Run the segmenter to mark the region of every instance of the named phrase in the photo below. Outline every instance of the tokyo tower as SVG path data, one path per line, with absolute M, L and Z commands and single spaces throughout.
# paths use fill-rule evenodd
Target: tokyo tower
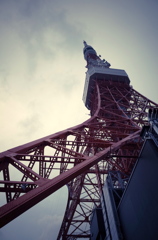
M 93 209 L 100 205 L 100 199 L 104 183 L 109 172 L 120 172 L 122 179 L 128 179 L 139 155 L 143 142 L 140 136 L 141 130 L 144 125 L 148 125 L 148 110 L 157 107 L 158 105 L 133 89 L 128 76 L 124 70 L 110 68 L 110 64 L 99 56 L 93 48 L 84 41 L 84 47 L 83 51 L 84 57 L 87 63 L 87 68 L 83 98 L 84 104 L 90 111 L 91 117 L 86 121 L 74 127 L 50 135 L 34 141 L 8 150 L 0 154 L 0 170 L 1 174 L 0 187 L 0 192 L 4 195 L 5 203 L 0 209 L 0 227 L 2 227 L 65 185 L 67 185 L 68 191 L 68 198 L 65 213 L 57 239 L 58 240 L 63 239 L 90 239 L 90 221 Z M 16 180 L 10 172 L 16 170 Z

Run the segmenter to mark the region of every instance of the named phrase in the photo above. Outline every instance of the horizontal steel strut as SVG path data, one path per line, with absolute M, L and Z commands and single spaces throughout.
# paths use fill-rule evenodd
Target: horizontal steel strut
M 110 150 L 110 147 L 92 157 L 85 157 L 85 161 L 81 162 L 83 163 L 78 164 L 69 170 L 56 177 L 51 180 L 44 181 L 46 180 L 42 178 L 39 182 L 39 186 L 25 195 L 20 197 L 16 200 L 9 203 L 1 207 L 0 217 L 0 224 L 1 228 L 5 223 L 7 223 L 9 218 L 13 219 L 22 213 L 42 200 L 60 188 L 64 185 L 67 184 L 76 177 L 84 172 L 97 163 L 112 149 L 114 152 L 119 146 L 123 145 L 130 140 L 138 136 L 138 135 L 140 131 L 137 131 L 137 132 L 123 140 L 122 139 L 120 143 L 115 143 Z M 38 180 L 36 182 L 38 185 Z

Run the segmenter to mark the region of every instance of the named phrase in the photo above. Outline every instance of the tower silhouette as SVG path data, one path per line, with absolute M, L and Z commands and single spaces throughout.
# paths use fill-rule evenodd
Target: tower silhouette
M 112 69 L 107 61 L 98 56 L 95 50 L 84 41 L 84 57 L 87 63 L 87 69 L 83 99 L 85 105 L 90 111 L 91 117 L 86 121 L 76 126 L 23 145 L 11 149 L 0 154 L 0 169 L 3 173 L 3 178 L 0 182 L 0 191 L 4 193 L 6 199 L 5 203 L 0 209 L 0 227 L 2 227 L 51 194 L 67 184 L 68 189 L 68 200 L 62 224 L 57 239 L 90 239 L 90 220 L 93 208 L 100 204 L 100 198 L 105 180 L 109 171 L 119 171 L 123 179 L 128 179 L 140 152 L 143 142 L 140 136 L 142 126 L 148 125 L 148 110 L 157 107 L 158 105 L 139 93 L 130 86 L 130 81 L 125 71 L 117 69 Z M 16 181 L 11 175 L 11 171 L 16 168 Z

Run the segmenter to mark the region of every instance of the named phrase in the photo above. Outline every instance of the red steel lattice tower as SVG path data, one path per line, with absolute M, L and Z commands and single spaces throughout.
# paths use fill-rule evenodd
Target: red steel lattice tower
M 79 125 L 34 141 L 6 151 L 0 154 L 0 170 L 3 174 L 3 178 L 0 181 L 0 192 L 5 194 L 6 203 L 0 209 L 0 227 L 2 227 L 33 206 L 66 184 L 68 188 L 68 200 L 64 218 L 57 239 L 90 239 L 90 218 L 94 207 L 99 205 L 100 201 L 100 196 L 104 182 L 109 171 L 120 171 L 124 178 L 129 177 L 138 156 L 143 143 L 140 134 L 142 126 L 148 123 L 147 115 L 149 109 L 158 107 L 158 105 L 133 89 L 130 85 L 130 81 L 125 71 L 116 69 L 111 69 L 108 62 L 98 56 L 95 50 L 84 41 L 84 57 L 87 62 L 87 69 L 83 99 L 86 107 L 90 110 L 91 118 Z M 19 180 L 14 180 L 10 173 L 13 168 L 17 170 L 19 174 Z M 48 156 L 47 152 L 51 153 Z

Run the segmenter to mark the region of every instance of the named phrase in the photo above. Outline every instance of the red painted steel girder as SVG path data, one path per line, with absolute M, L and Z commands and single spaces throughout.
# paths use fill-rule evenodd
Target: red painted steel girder
M 142 145 L 142 141 L 139 136 L 142 125 L 147 124 L 147 113 L 149 108 L 154 108 L 158 105 L 148 99 L 140 94 L 128 85 L 110 81 L 105 81 L 95 80 L 94 90 L 91 100 L 91 118 L 85 122 L 79 125 L 21 146 L 14 148 L 0 154 L 0 169 L 3 173 L 3 179 L 0 183 L 1 189 L 5 194 L 6 202 L 0 209 L 0 226 L 3 226 L 66 184 L 67 184 L 69 193 L 68 202 L 65 214 L 58 239 L 68 239 L 85 238 L 89 239 L 90 234 L 89 229 L 89 225 L 93 207 L 99 205 L 100 194 L 107 174 L 109 170 L 118 170 L 126 175 L 131 173 L 137 157 L 138 156 Z M 15 169 L 19 172 L 19 181 L 14 181 L 9 173 Z

